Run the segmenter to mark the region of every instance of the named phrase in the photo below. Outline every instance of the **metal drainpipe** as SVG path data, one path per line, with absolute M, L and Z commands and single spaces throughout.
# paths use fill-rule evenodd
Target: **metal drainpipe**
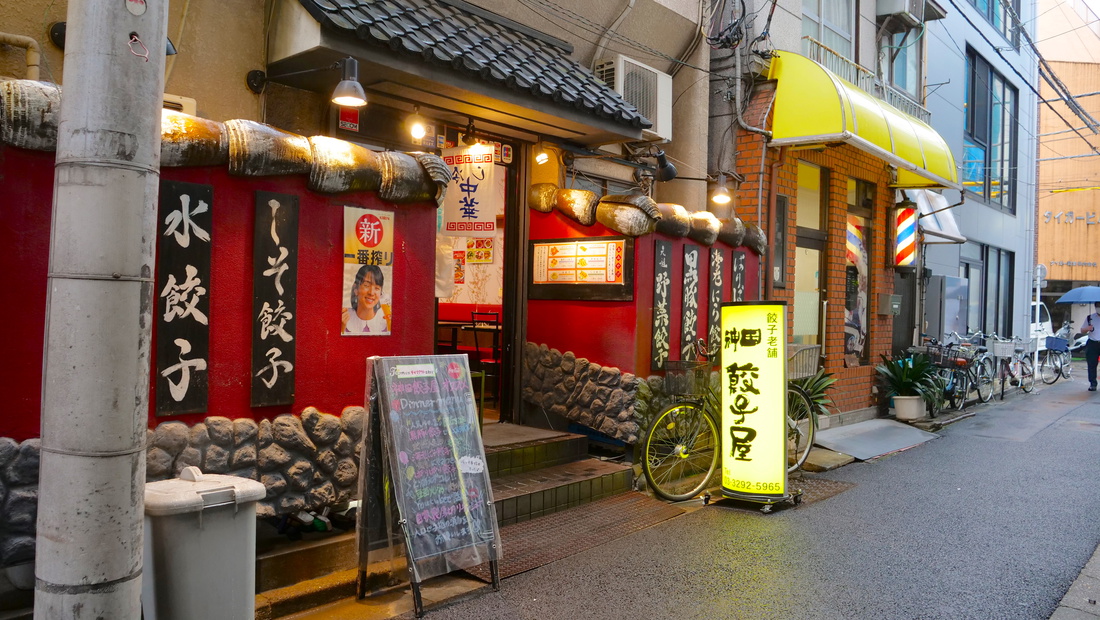
M 35 618 L 138 618 L 141 614 L 141 578 L 143 570 L 143 500 L 145 480 L 156 225 L 160 154 L 160 129 L 168 3 L 107 0 L 70 0 L 64 67 L 65 85 L 58 124 L 43 370 L 40 479 L 37 524 Z
M 735 90 L 734 103 L 737 121 L 740 127 L 744 130 L 762 135 L 768 140 L 771 136 L 771 132 L 761 128 L 750 126 L 744 121 L 741 110 L 742 88 L 742 67 L 740 50 L 734 50 L 735 64 Z M 762 223 L 763 213 L 762 209 L 763 193 L 763 179 L 765 163 L 768 149 L 766 142 L 762 149 L 761 163 L 758 179 L 758 189 L 756 223 L 759 227 Z M 761 267 L 758 271 L 760 279 L 758 286 L 758 292 L 765 286 L 765 282 L 770 279 Z
M 735 60 L 735 92 L 734 103 L 736 116 L 739 126 L 744 130 L 762 135 L 767 139 L 771 138 L 771 132 L 762 128 L 751 126 L 746 123 L 742 114 L 742 71 L 741 54 L 739 50 L 735 50 L 734 54 Z M 766 142 L 762 150 L 762 156 L 759 174 L 757 208 L 757 226 L 762 223 L 763 177 L 767 148 Z
M 0 33 L 0 44 L 20 47 L 26 49 L 26 61 L 27 69 L 25 79 L 38 81 L 40 78 L 40 47 L 37 41 L 30 37 L 6 33 Z

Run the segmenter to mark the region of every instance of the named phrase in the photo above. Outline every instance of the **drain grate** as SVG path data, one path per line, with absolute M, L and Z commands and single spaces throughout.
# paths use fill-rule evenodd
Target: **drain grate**
M 500 562 L 500 577 L 505 578 L 542 566 L 683 514 L 684 510 L 639 493 L 631 492 L 616 495 L 563 511 L 500 528 L 504 557 Z M 470 574 L 486 582 L 491 581 L 488 563 L 465 570 Z
M 790 480 L 789 487 L 802 490 L 802 503 L 807 504 L 826 499 L 847 490 L 856 485 L 853 483 L 809 476 L 804 475 L 802 478 Z

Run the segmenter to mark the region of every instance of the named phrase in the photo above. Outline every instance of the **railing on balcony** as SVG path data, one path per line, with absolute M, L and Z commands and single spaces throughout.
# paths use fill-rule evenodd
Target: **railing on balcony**
M 819 63 L 835 74 L 901 111 L 928 123 L 931 116 L 930 112 L 905 93 L 883 82 L 871 71 L 848 59 L 839 53 L 811 37 L 803 36 L 803 51 L 807 57 Z

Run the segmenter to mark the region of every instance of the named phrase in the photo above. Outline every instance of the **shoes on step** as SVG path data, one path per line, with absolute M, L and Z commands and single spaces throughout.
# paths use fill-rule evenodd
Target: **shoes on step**
M 1092 392 L 1097 391 L 1097 387 L 1096 384 L 1090 384 L 1088 391 Z

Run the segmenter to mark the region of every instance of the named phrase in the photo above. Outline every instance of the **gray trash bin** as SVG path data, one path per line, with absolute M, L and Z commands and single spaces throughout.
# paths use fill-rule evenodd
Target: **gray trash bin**
M 253 620 L 255 613 L 255 553 L 256 531 L 255 502 L 265 497 L 266 489 L 262 483 L 241 477 L 203 473 L 196 467 L 187 467 L 175 479 L 148 483 L 145 489 L 145 536 L 142 603 L 145 620 L 197 620 L 202 619 Z

